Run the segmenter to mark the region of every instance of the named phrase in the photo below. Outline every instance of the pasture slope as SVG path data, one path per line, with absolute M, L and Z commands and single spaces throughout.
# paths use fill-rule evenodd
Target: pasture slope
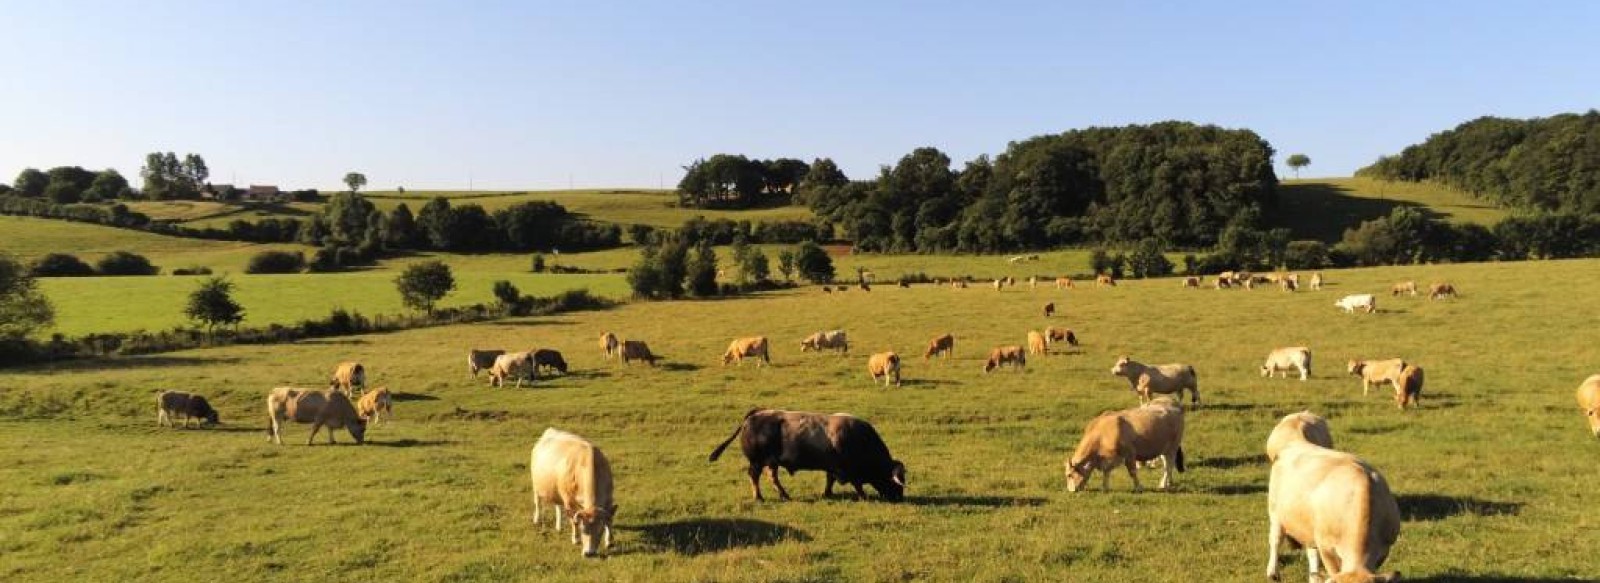
M 627 304 L 612 310 L 269 346 L 247 346 L 0 370 L 0 580 L 323 581 L 331 576 L 410 581 L 1256 581 L 1264 573 L 1267 471 L 1261 444 L 1279 416 L 1307 408 L 1330 418 L 1337 447 L 1360 454 L 1384 472 L 1400 498 L 1405 522 L 1387 565 L 1414 581 L 1547 581 L 1600 578 L 1591 455 L 1596 446 L 1572 400 L 1573 389 L 1597 368 L 1595 329 L 1573 319 L 1596 313 L 1595 298 L 1561 282 L 1594 281 L 1600 260 L 1334 270 L 1325 292 L 1184 290 L 1175 279 L 1125 283 L 1115 289 L 1048 290 L 878 286 L 871 293 L 823 294 L 813 288 L 724 301 Z M 910 471 L 907 503 L 821 500 L 822 475 L 806 472 L 785 479 L 796 501 L 752 503 L 737 452 L 712 465 L 705 455 L 755 406 L 854 413 L 872 421 Z M 1107 371 L 1123 353 L 1147 361 L 1195 364 L 1206 408 L 1188 415 L 1188 472 L 1177 476 L 1174 491 L 1132 494 L 1125 473 L 1114 475 L 1111 492 L 1066 493 L 1061 464 L 1087 421 L 1098 412 L 1136 403 L 1125 382 Z M 603 446 L 616 469 L 619 512 L 612 558 L 586 562 L 563 534 L 533 528 L 526 463 L 530 446 L 547 425 L 578 432 Z M 372 430 L 366 446 L 305 447 L 306 425 L 290 428 L 283 447 L 266 443 L 263 397 L 274 385 L 318 385 L 337 361 L 354 358 L 368 364 L 373 382 L 399 392 L 396 422 Z M 461 353 L 469 347 L 536 347 L 560 349 L 574 373 L 521 390 L 492 390 L 466 377 Z M 1422 409 L 1401 413 L 1384 392 L 1364 397 L 1342 362 L 1357 357 L 1404 356 L 1428 369 Z M 1025 372 L 980 373 L 983 353 L 1051 323 L 1075 328 L 1084 346 L 1031 360 Z M 1399 279 L 1451 279 L 1464 295 L 1457 301 L 1380 298 L 1378 315 L 1341 315 L 1331 304 L 1344 293 L 1380 291 Z M 156 428 L 152 392 L 179 388 L 205 393 L 220 410 L 225 425 L 204 431 Z M 1256 367 L 1272 347 L 1304 344 L 1316 354 L 1312 381 L 1260 378 Z M 604 361 L 594 339 L 604 330 L 648 341 L 666 360 L 656 369 Z M 730 338 L 753 334 L 772 338 L 774 367 L 721 367 L 716 359 Z M 886 348 L 906 354 L 905 387 L 887 390 L 868 381 L 865 356 Z M 804 334 L 845 327 L 855 343 L 848 357 L 797 351 Z M 954 361 L 917 359 L 927 339 L 945 331 L 958 337 Z M 1289 553 L 1286 580 L 1305 577 L 1303 554 Z M 1062 311 L 1047 321 L 1038 308 L 1052 299 Z
M 1387 216 L 1397 207 L 1413 207 L 1452 223 L 1475 223 L 1491 227 L 1510 213 L 1463 191 L 1433 182 L 1410 183 L 1357 177 L 1286 180 L 1279 184 L 1277 206 L 1265 213 L 1268 226 L 1289 228 L 1296 239 L 1314 239 L 1336 244 L 1341 238 L 1344 230 L 1355 227 L 1362 222 Z

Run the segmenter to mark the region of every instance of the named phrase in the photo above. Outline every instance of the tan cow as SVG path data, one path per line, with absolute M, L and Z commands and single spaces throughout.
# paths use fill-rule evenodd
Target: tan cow
M 1417 296 L 1417 287 L 1415 281 L 1407 281 L 1403 282 L 1397 283 L 1391 287 L 1391 296 L 1398 296 L 1404 294 L 1413 297 Z
M 1399 358 L 1382 360 L 1352 360 L 1347 363 L 1347 371 L 1352 375 L 1362 377 L 1363 395 L 1367 395 L 1372 384 L 1388 382 L 1393 383 L 1405 366 L 1405 362 Z
M 366 376 L 364 366 L 357 362 L 347 361 L 338 364 L 330 380 L 330 388 L 341 390 L 348 395 L 352 395 L 354 390 L 358 387 L 364 390 Z
M 768 353 L 768 342 L 766 337 L 762 336 L 739 338 L 732 341 L 722 357 L 722 362 L 724 366 L 732 362 L 738 362 L 741 366 L 744 359 L 749 358 L 759 358 L 757 366 L 770 364 L 770 359 Z
M 1403 411 L 1408 405 L 1420 408 L 1420 398 L 1424 383 L 1424 372 L 1422 368 L 1414 364 L 1407 363 L 1393 381 L 1396 405 Z
M 1310 280 L 1310 289 L 1314 291 L 1319 291 L 1322 289 L 1324 282 L 1324 278 L 1320 272 L 1314 272 Z
M 1280 371 L 1286 379 L 1289 371 L 1294 370 L 1299 371 L 1301 381 L 1306 381 L 1311 372 L 1312 356 L 1310 349 L 1306 347 L 1286 347 L 1275 349 L 1269 353 L 1265 363 L 1260 368 L 1261 377 L 1269 377 Z
M 620 344 L 618 338 L 612 333 L 608 331 L 602 333 L 599 338 L 599 344 L 603 352 L 606 359 L 611 359 L 619 355 Z
M 1172 484 L 1172 470 L 1185 471 L 1183 448 L 1184 416 L 1182 408 L 1170 398 L 1161 397 L 1146 405 L 1121 411 L 1105 413 L 1089 422 L 1076 449 L 1064 466 L 1069 492 L 1079 492 L 1096 470 L 1102 472 L 1102 491 L 1109 491 L 1110 471 L 1120 464 L 1125 467 L 1133 483 L 1133 490 L 1138 493 L 1143 489 L 1137 474 L 1137 463 L 1162 458 L 1163 475 L 1158 488 L 1165 490 Z
M 516 388 L 520 388 L 524 379 L 532 382 L 537 380 L 537 371 L 535 358 L 532 352 L 525 351 L 507 353 L 497 357 L 489 372 L 490 386 L 501 387 L 507 379 L 516 378 Z
M 867 366 L 870 377 L 875 382 L 882 376 L 886 388 L 891 382 L 896 386 L 900 386 L 900 358 L 895 352 L 876 353 L 870 356 Z
M 1438 282 L 1430 284 L 1428 296 L 1430 299 L 1436 300 L 1448 297 L 1453 298 L 1457 297 L 1457 293 L 1455 287 L 1450 282 Z
M 993 282 L 993 286 L 996 291 L 1001 291 L 1004 285 L 1004 281 L 1003 277 L 1002 279 L 995 279 Z
M 1201 278 L 1194 276 L 1190 276 L 1182 278 L 1182 288 L 1199 288 L 1201 284 Z
M 334 431 L 341 428 L 346 429 L 357 444 L 363 443 L 367 420 L 361 417 L 345 393 L 335 389 L 320 390 L 280 387 L 274 389 L 266 399 L 266 407 L 269 418 L 269 441 L 281 445 L 281 435 L 283 424 L 289 421 L 302 424 L 310 422 L 313 426 L 306 445 L 312 445 L 318 431 L 327 426 L 328 443 L 335 443 Z
M 1037 331 L 1030 330 L 1027 334 L 1027 340 L 1028 354 L 1033 355 L 1043 355 L 1047 353 L 1048 342 L 1045 335 Z
M 1116 285 L 1115 279 L 1110 274 L 1101 274 L 1096 277 L 1096 287 L 1115 287 Z
M 380 387 L 361 396 L 356 404 L 358 416 L 366 419 L 375 425 L 381 424 L 386 417 L 392 421 L 392 399 L 391 392 L 385 387 Z
M 848 340 L 846 332 L 842 330 L 834 330 L 830 331 L 819 331 L 800 341 L 802 352 L 812 351 L 833 350 L 843 353 L 848 353 Z
M 1280 568 L 1279 553 L 1285 535 L 1305 549 L 1311 581 L 1342 583 L 1399 581 L 1399 573 L 1374 574 L 1385 561 L 1398 537 L 1401 523 L 1398 504 L 1383 476 L 1374 468 L 1359 458 L 1306 440 L 1289 437 L 1284 440 L 1272 464 L 1268 489 L 1268 507 L 1269 519 L 1267 577 L 1278 581 Z M 1291 419 L 1286 418 L 1273 433 L 1278 434 Z M 1287 428 L 1282 434 L 1293 437 L 1295 429 Z
M 1122 356 L 1111 369 L 1111 374 L 1127 378 L 1133 391 L 1138 394 L 1142 404 L 1151 401 L 1151 393 L 1171 394 L 1181 399 L 1184 389 L 1191 392 L 1191 405 L 1197 409 L 1201 406 L 1198 391 L 1197 374 L 1192 366 L 1185 364 L 1146 365 Z
M 1299 441 L 1309 442 L 1327 448 L 1333 448 L 1331 432 L 1325 419 L 1308 411 L 1290 414 L 1282 418 L 1267 440 L 1265 450 L 1269 463 L 1275 461 L 1280 450 L 1289 443 Z
M 1226 289 L 1230 289 L 1232 286 L 1232 282 L 1231 277 L 1223 275 L 1218 275 L 1214 284 L 1215 288 L 1219 290 Z
M 1286 292 L 1294 292 L 1298 290 L 1298 280 L 1296 279 L 1284 278 L 1279 281 L 1280 288 Z
M 1031 291 L 1037 288 L 1038 279 L 1037 276 L 1030 276 L 1027 281 Z
M 1078 340 L 1074 332 L 1070 329 L 1065 328 L 1047 327 L 1044 333 L 1047 344 L 1052 344 L 1064 341 L 1070 346 L 1078 346 Z
M 1600 438 L 1600 374 L 1590 375 L 1576 391 L 1576 399 L 1588 422 L 1591 432 L 1596 438 Z
M 505 353 L 505 350 L 491 350 L 469 349 L 468 362 L 469 374 L 475 379 L 479 371 L 490 369 L 497 357 Z
M 164 423 L 170 427 L 176 427 L 174 418 L 182 418 L 183 426 L 188 428 L 190 420 L 196 420 L 201 426 L 218 424 L 220 420 L 218 413 L 203 396 L 186 392 L 172 391 L 158 391 L 156 395 L 158 406 L 158 427 Z
M 621 345 L 621 355 L 624 365 L 636 360 L 642 360 L 647 362 L 651 367 L 655 366 L 658 357 L 652 353 L 646 342 L 637 340 L 624 340 Z
M 929 341 L 924 357 L 926 360 L 934 356 L 942 355 L 947 359 L 953 357 L 954 338 L 952 334 L 946 334 L 934 338 Z
M 1055 287 L 1058 289 L 1074 289 L 1075 287 L 1072 279 L 1068 277 L 1058 277 L 1055 281 Z
M 1026 367 L 1026 353 L 1022 347 L 1013 345 L 996 347 L 992 349 L 984 366 L 983 372 L 987 373 L 1003 365 L 1011 365 L 1020 371 Z
M 553 428 L 547 428 L 533 448 L 530 457 L 530 474 L 535 512 L 533 518 L 536 527 L 540 523 L 544 506 L 553 506 L 555 531 L 560 532 L 564 513 L 572 531 L 572 543 L 581 545 L 583 557 L 594 558 L 611 547 L 611 527 L 617 512 L 614 496 L 614 479 L 608 459 L 598 447 L 583 437 Z

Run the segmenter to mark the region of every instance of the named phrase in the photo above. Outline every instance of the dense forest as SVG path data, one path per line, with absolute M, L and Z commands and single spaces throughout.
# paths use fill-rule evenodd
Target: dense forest
M 1545 118 L 1517 119 L 1482 117 L 1429 137 L 1425 142 L 1405 148 L 1399 155 L 1383 157 L 1373 164 L 1358 171 L 1358 175 L 1393 180 L 1416 181 L 1432 180 L 1453 186 L 1498 204 L 1516 209 L 1587 214 L 1600 212 L 1600 112 L 1591 110 L 1583 114 L 1563 114 Z

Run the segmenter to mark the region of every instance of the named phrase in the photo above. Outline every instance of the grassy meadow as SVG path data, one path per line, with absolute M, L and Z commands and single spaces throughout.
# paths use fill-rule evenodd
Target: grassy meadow
M 1378 180 L 1359 177 L 1286 180 L 1279 184 L 1278 207 L 1268 212 L 1266 218 L 1270 226 L 1290 228 L 1296 238 L 1323 240 L 1330 243 L 1339 241 L 1344 230 L 1365 221 L 1387 216 L 1397 207 L 1405 206 L 1414 207 L 1453 223 L 1474 223 L 1491 226 L 1509 214 L 1507 210 L 1478 199 L 1467 193 L 1441 184 L 1429 182 L 1413 183 Z
M 1597 494 L 1582 453 L 1596 447 L 1571 399 L 1575 386 L 1597 368 L 1593 328 L 1559 323 L 1597 309 L 1593 296 L 1530 282 L 1587 281 L 1600 274 L 1600 260 L 1330 270 L 1328 290 L 1316 292 L 1185 290 L 1173 279 L 1127 282 L 1114 289 L 967 289 L 921 286 L 832 295 L 808 288 L 734 300 L 627 304 L 611 310 L 268 346 L 235 347 L 10 369 L 0 375 L 0 580 L 320 581 L 337 572 L 381 581 L 1257 581 L 1265 569 L 1265 435 L 1283 414 L 1308 408 L 1329 418 L 1337 447 L 1360 454 L 1384 472 L 1400 499 L 1405 521 L 1387 565 L 1412 581 L 1558 581 L 1599 579 Z M 812 472 L 784 477 L 795 501 L 753 503 L 737 452 L 709 464 L 705 456 L 755 406 L 856 414 L 873 422 L 910 474 L 905 504 L 821 499 L 822 475 Z M 1125 472 L 1113 475 L 1111 491 L 1065 492 L 1061 466 L 1087 421 L 1100 411 L 1131 406 L 1137 399 L 1107 369 L 1123 353 L 1148 363 L 1183 361 L 1197 366 L 1205 408 L 1188 413 L 1187 473 L 1177 474 L 1174 491 L 1132 493 Z M 532 525 L 526 462 L 535 438 L 550 425 L 595 439 L 613 461 L 620 509 L 611 558 L 585 561 L 566 537 Z M 372 383 L 399 391 L 396 422 L 370 430 L 368 445 L 306 446 L 307 425 L 289 428 L 282 447 L 266 443 L 261 399 L 274 385 L 315 385 L 344 358 L 367 363 Z M 466 376 L 460 355 L 467 347 L 536 347 L 564 351 L 573 373 L 521 389 L 490 389 Z M 1422 409 L 1400 413 L 1384 390 L 1365 397 L 1342 367 L 1346 358 L 1403 356 L 1428 370 Z M 982 354 L 1047 325 L 1071 326 L 1084 346 L 1030 359 L 1026 372 L 980 373 Z M 200 430 L 156 428 L 152 391 L 181 388 L 207 394 L 222 412 L 223 426 Z M 1331 305 L 1341 294 L 1380 291 L 1400 279 L 1451 280 L 1463 293 L 1456 301 L 1381 298 L 1377 315 L 1343 315 Z M 1316 354 L 1313 380 L 1263 379 L 1256 368 L 1273 347 L 1304 344 Z M 604 330 L 648 342 L 666 361 L 655 369 L 604 361 L 594 340 Z M 772 338 L 773 367 L 720 367 L 717 357 L 732 337 L 757 334 Z M 907 356 L 904 387 L 887 389 L 867 381 L 865 356 L 888 348 Z M 848 329 L 854 345 L 849 356 L 798 353 L 801 336 L 831 327 Z M 917 359 L 927 338 L 946 331 L 958 338 L 953 361 Z M 920 271 L 961 273 L 960 259 L 926 257 Z M 1287 553 L 1286 581 L 1304 577 L 1303 553 Z M 1048 300 L 1061 310 L 1048 320 L 1038 309 Z

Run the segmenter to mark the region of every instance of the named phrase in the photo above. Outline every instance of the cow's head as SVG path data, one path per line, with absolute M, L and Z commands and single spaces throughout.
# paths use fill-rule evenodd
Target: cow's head
M 983 369 L 984 373 L 988 373 L 998 367 L 999 363 L 999 356 L 995 355 L 990 357 L 985 363 Z
M 563 357 L 558 356 L 554 358 L 553 367 L 563 374 L 568 374 L 568 366 Z
M 215 425 L 221 421 L 218 412 L 202 397 L 196 396 L 191 402 L 191 415 L 202 418 L 206 424 Z
M 613 504 L 606 508 L 591 508 L 582 510 L 574 514 L 572 518 L 572 524 L 575 531 L 579 536 L 583 557 L 592 558 L 600 557 L 603 551 L 608 550 L 610 542 L 608 533 L 617 511 L 617 506 Z
M 733 361 L 736 353 L 735 349 L 731 349 L 727 350 L 722 357 L 722 364 L 725 366 Z
M 1600 438 L 1600 407 L 1592 407 L 1585 410 L 1585 414 L 1592 433 L 1595 437 Z
M 346 427 L 350 434 L 357 444 L 364 444 L 364 437 L 367 426 L 367 419 L 364 417 L 357 417 L 354 421 L 347 423 Z
M 1351 360 L 1347 362 L 1347 370 L 1351 375 L 1358 376 L 1362 374 L 1366 364 L 1364 361 L 1356 360 Z
M 1261 377 L 1266 377 L 1270 376 L 1272 371 L 1270 366 L 1264 364 L 1260 367 L 1259 371 Z
M 1069 460 L 1065 468 L 1065 473 L 1068 491 L 1071 492 L 1076 492 L 1083 488 L 1085 483 L 1092 473 L 1092 464 L 1088 460 L 1083 461 Z
M 1132 362 L 1128 356 L 1122 356 L 1119 359 L 1110 370 L 1110 373 L 1115 376 L 1128 376 L 1129 364 Z
M 1066 330 L 1066 342 L 1071 346 L 1078 346 L 1078 340 L 1075 334 L 1072 330 Z
M 800 341 L 800 344 L 802 352 L 807 352 L 817 347 L 814 338 L 807 338 Z
M 906 466 L 898 460 L 892 460 L 887 477 L 870 483 L 883 499 L 893 502 L 899 502 L 903 500 L 907 481 Z

